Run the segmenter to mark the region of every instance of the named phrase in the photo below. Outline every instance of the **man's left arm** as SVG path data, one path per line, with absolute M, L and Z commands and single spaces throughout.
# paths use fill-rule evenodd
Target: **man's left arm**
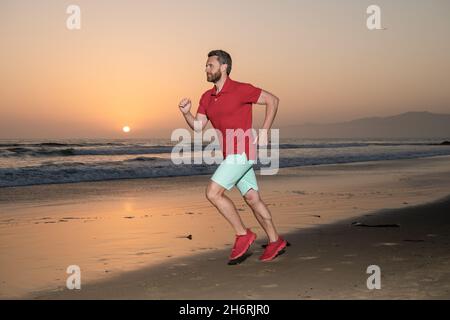
M 271 128 L 277 112 L 279 103 L 279 98 L 265 90 L 262 90 L 259 98 L 258 99 L 257 104 L 266 105 L 266 109 L 265 118 L 262 128 L 263 137 L 260 139 L 258 139 L 260 144 L 266 145 L 268 142 L 268 136 L 267 134 L 269 129 Z

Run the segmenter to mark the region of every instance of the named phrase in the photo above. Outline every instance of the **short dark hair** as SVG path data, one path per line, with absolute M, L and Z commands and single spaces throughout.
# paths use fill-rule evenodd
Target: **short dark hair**
M 222 50 L 213 50 L 208 53 L 208 57 L 217 56 L 220 64 L 227 64 L 227 69 L 226 71 L 228 76 L 231 72 L 232 66 L 232 60 L 230 54 Z

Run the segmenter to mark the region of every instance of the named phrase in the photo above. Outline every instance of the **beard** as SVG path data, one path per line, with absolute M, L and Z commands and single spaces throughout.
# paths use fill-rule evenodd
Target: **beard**
M 217 72 L 212 74 L 207 74 L 207 81 L 209 82 L 213 82 L 215 83 L 220 80 L 222 75 L 220 71 Z

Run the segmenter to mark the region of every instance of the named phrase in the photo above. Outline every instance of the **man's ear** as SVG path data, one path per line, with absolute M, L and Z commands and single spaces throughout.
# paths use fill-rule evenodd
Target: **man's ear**
M 222 72 L 226 72 L 226 71 L 228 67 L 228 65 L 226 64 L 222 64 L 220 65 L 221 71 Z

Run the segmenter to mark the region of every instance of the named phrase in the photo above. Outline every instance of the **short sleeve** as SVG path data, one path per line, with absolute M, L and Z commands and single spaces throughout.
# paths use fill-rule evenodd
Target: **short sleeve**
M 206 108 L 207 106 L 205 100 L 207 99 L 203 98 L 206 96 L 203 94 L 200 99 L 199 105 L 197 111 L 197 113 L 201 113 L 202 114 L 207 115 Z
M 241 95 L 244 103 L 251 103 L 253 104 L 257 102 L 261 94 L 262 90 L 261 88 L 256 87 L 251 84 L 247 83 L 246 83 L 242 85 L 241 91 Z

